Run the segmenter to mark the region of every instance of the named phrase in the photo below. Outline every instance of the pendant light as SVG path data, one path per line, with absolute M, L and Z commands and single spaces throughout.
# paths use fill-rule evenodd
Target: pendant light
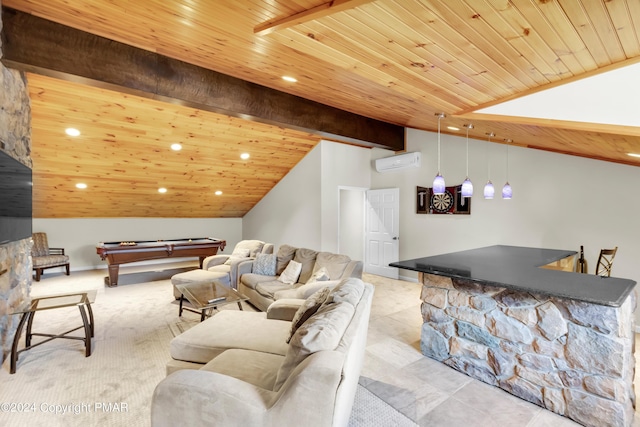
M 506 183 L 502 190 L 502 198 L 505 199 L 512 199 L 512 189 L 509 183 L 508 176 L 509 178 L 509 144 L 513 141 L 510 139 L 505 139 L 507 149 L 506 150 L 506 178 L 507 176 Z
M 484 188 L 484 198 L 487 199 L 493 199 L 495 192 L 494 186 L 493 185 L 490 179 L 490 167 L 489 152 L 489 148 L 491 141 L 491 137 L 496 135 L 492 132 L 488 133 L 487 132 L 488 137 L 487 152 L 488 174 L 488 181 Z
M 462 197 L 467 198 L 473 196 L 473 185 L 471 181 L 468 176 L 469 174 L 469 158 L 468 154 L 469 152 L 468 148 L 469 140 L 469 130 L 474 128 L 473 124 L 469 123 L 464 125 L 467 129 L 466 136 L 466 178 L 462 184 L 461 193 Z
M 433 194 L 445 194 L 445 181 L 443 177 L 440 173 L 440 120 L 445 117 L 445 113 L 435 113 L 438 117 L 438 141 L 437 139 L 438 145 L 438 172 L 433 182 Z

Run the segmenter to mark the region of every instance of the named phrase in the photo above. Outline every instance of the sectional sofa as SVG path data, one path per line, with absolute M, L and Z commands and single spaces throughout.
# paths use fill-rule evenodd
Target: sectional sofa
M 229 426 L 347 426 L 363 361 L 374 286 L 355 277 L 340 280 L 337 285 L 320 289 L 304 302 L 291 321 L 272 319 L 269 313 L 280 304 L 277 300 L 267 312 L 224 310 L 173 339 L 170 346 L 171 359 L 167 365 L 168 376 L 156 386 L 152 401 L 151 424 L 155 427 L 183 425 L 196 426 L 224 425 Z
M 262 311 L 266 311 L 275 300 L 295 298 L 305 299 L 318 289 L 328 286 L 335 286 L 340 280 L 348 278 L 362 278 L 363 265 L 361 261 L 351 260 L 349 256 L 303 248 L 299 248 L 285 244 L 279 247 L 276 254 L 260 254 L 256 259 L 243 262 L 238 265 L 238 291 L 249 298 L 249 302 Z M 281 278 L 290 265 L 291 260 L 300 264 L 300 270 L 293 283 L 288 283 Z M 271 262 L 270 266 L 264 267 L 263 261 L 267 263 Z

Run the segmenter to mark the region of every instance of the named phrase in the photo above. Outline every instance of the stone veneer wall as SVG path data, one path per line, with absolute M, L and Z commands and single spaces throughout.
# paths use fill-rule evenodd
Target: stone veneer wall
M 30 155 L 31 143 L 31 112 L 25 74 L 14 70 L 9 69 L 0 64 L 0 149 L 27 165 L 31 168 L 32 164 Z M 5 274 L 0 275 L 0 342 L 2 350 L 2 357 L 0 361 L 4 361 L 11 348 L 13 336 L 17 327 L 18 317 L 7 315 L 10 311 L 28 298 L 32 280 L 32 261 L 30 256 L 31 244 L 31 238 L 0 245 L 0 272 L 6 270 Z M 0 19 L 0 31 L 3 25 Z M 0 45 L 0 58 L 2 53 Z
M 421 347 L 422 353 L 486 383 L 499 387 L 523 399 L 565 416 L 586 426 L 630 426 L 633 420 L 635 401 L 633 382 L 635 365 L 634 350 L 634 327 L 635 293 L 631 294 L 621 307 L 610 307 L 484 285 L 475 282 L 421 273 L 420 280 L 423 285 L 421 294 L 423 323 L 421 335 Z

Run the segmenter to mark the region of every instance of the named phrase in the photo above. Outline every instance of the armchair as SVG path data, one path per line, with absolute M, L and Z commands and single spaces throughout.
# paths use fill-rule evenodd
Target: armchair
M 48 241 L 46 233 L 40 232 L 32 233 L 32 239 L 33 243 L 31 251 L 33 269 L 36 273 L 35 280 L 39 282 L 44 269 L 56 267 L 66 267 L 66 275 L 70 275 L 70 271 L 69 256 L 64 254 L 64 248 L 50 248 L 48 245 Z
M 200 273 L 207 271 L 217 273 L 223 273 L 227 275 L 229 286 L 237 289 L 238 283 L 238 266 L 241 262 L 253 259 L 259 254 L 272 254 L 274 249 L 273 244 L 267 243 L 257 240 L 244 240 L 237 243 L 231 255 L 219 254 L 210 256 L 204 259 L 201 270 L 194 270 Z M 181 280 L 192 281 L 191 272 L 181 273 Z M 180 292 L 174 287 L 174 295 L 176 299 L 180 298 Z

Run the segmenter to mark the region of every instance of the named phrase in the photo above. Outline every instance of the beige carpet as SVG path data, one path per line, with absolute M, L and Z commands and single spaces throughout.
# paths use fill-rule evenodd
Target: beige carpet
M 68 279 L 64 276 L 51 278 L 34 285 L 33 294 L 41 295 L 65 291 L 98 288 L 98 294 L 93 308 L 96 328 L 92 356 L 84 358 L 84 347 L 81 341 L 57 339 L 21 354 L 19 358 L 16 375 L 9 375 L 9 360 L 5 361 L 0 372 L 0 426 L 150 426 L 150 402 L 155 385 L 165 377 L 165 365 L 169 357 L 169 342 L 173 336 L 198 323 L 200 316 L 188 312 L 178 318 L 178 307 L 173 298 L 169 271 L 127 275 L 118 287 L 110 288 L 102 286 L 102 272 L 86 272 L 74 274 Z M 407 425 L 408 419 L 363 387 L 359 387 L 350 425 L 355 426 Z M 36 314 L 33 332 L 59 333 L 80 325 L 82 320 L 76 307 L 44 311 Z M 235 303 L 221 309 L 238 310 Z M 25 346 L 23 334 L 20 346 Z

